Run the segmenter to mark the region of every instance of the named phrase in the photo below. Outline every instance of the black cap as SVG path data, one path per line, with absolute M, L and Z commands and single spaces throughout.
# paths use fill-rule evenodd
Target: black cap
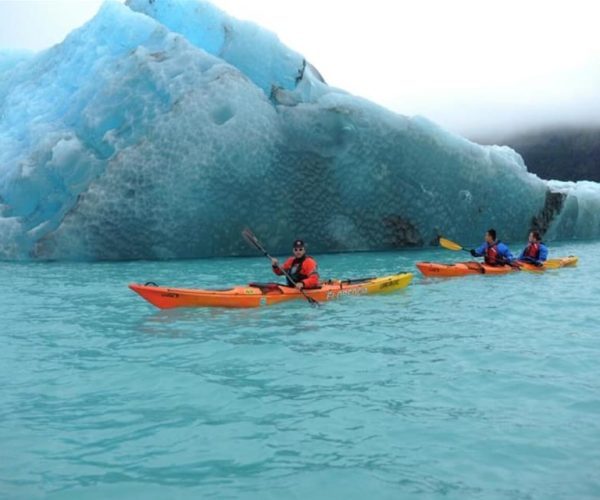
M 299 247 L 305 247 L 304 241 L 299 239 L 293 242 L 293 246 L 294 248 Z

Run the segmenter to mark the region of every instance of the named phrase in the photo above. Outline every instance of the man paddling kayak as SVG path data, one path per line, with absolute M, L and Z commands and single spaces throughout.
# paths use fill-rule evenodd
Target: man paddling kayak
M 497 266 L 510 265 L 514 259 L 513 255 L 505 244 L 496 239 L 496 233 L 495 229 L 489 229 L 486 233 L 484 243 L 476 249 L 471 249 L 470 254 L 474 257 L 479 257 L 483 256 L 485 263 L 491 266 Z
M 317 269 L 317 262 L 311 257 L 306 254 L 306 247 L 303 240 L 295 240 L 293 243 L 293 256 L 288 258 L 281 267 L 288 273 L 295 283 L 296 288 L 302 289 L 319 288 L 319 277 Z M 277 258 L 271 258 L 273 272 L 280 276 L 284 274 L 281 270 Z M 288 278 L 288 285 L 293 286 Z
M 519 261 L 528 262 L 540 267 L 542 266 L 547 259 L 548 253 L 548 249 L 545 244 L 541 241 L 541 237 L 539 231 L 530 231 L 528 238 L 528 244 L 518 258 Z

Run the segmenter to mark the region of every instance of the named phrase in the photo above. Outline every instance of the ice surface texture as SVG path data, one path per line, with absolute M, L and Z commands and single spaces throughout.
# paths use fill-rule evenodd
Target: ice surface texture
M 126 5 L 108 1 L 91 21 L 68 36 L 63 43 L 38 54 L 0 54 L 0 259 L 104 259 L 183 258 L 251 254 L 239 233 L 249 225 L 273 253 L 288 251 L 291 241 L 298 236 L 310 241 L 310 252 L 389 249 L 430 244 L 439 233 L 461 242 L 480 241 L 484 230 L 494 225 L 504 241 L 523 240 L 532 224 L 546 232 L 548 238 L 594 238 L 600 235 L 600 185 L 593 183 L 548 183 L 527 172 L 520 156 L 508 148 L 479 146 L 444 130 L 425 119 L 404 117 L 327 85 L 316 70 L 297 53 L 280 44 L 276 36 L 251 23 L 234 20 L 208 3 L 192 0 L 129 0 Z

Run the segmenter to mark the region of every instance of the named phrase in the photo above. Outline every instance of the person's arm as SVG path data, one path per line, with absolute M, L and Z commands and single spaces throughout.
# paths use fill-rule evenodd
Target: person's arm
M 287 270 L 291 267 L 291 263 L 292 257 L 291 257 L 286 260 L 286 262 L 282 265 L 284 266 L 279 266 L 277 259 L 272 259 L 272 270 L 276 275 L 280 276 L 284 274 L 281 269 L 282 268 L 286 270 Z
M 548 256 L 548 249 L 545 245 L 541 244 L 540 247 L 538 260 L 542 263 L 546 261 Z
M 485 255 L 485 251 L 487 247 L 486 243 L 481 244 L 478 248 L 470 250 L 470 254 L 474 257 L 480 257 L 484 255 Z
M 497 246 L 498 253 L 497 258 L 498 263 L 511 265 L 514 260 L 514 257 L 507 246 L 500 242 Z

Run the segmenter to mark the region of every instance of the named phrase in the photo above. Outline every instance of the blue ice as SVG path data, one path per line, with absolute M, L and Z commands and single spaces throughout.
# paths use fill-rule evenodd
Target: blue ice
M 298 53 L 284 46 L 275 35 L 254 24 L 234 19 L 206 2 L 191 0 L 129 0 L 126 5 L 108 0 L 92 20 L 69 35 L 62 43 L 35 55 L 0 53 L 0 259 L 112 259 L 208 257 L 251 253 L 239 235 L 242 227 L 250 226 L 274 252 L 283 251 L 297 235 L 311 241 L 312 252 L 389 249 L 430 244 L 439 233 L 462 242 L 479 241 L 485 228 L 496 226 L 505 241 L 524 240 L 533 223 L 545 230 L 547 238 L 597 238 L 600 234 L 600 185 L 588 182 L 572 183 L 548 182 L 528 173 L 521 157 L 508 147 L 482 147 L 444 130 L 422 117 L 406 117 L 327 85 L 317 70 Z

